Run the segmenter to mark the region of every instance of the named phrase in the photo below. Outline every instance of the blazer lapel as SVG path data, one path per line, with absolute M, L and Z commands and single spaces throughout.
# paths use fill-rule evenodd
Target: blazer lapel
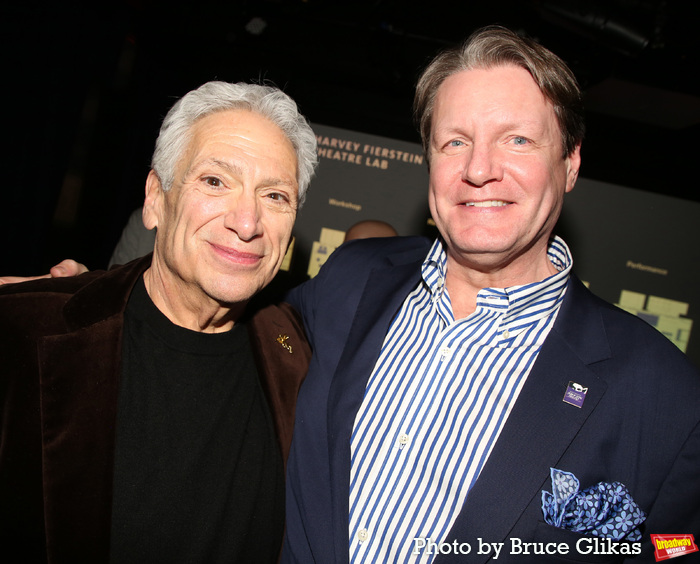
M 133 284 L 150 263 L 150 259 L 144 259 L 131 266 L 104 274 L 78 291 L 63 307 L 68 333 L 45 337 L 39 342 L 40 390 L 41 396 L 44 496 L 47 548 L 50 562 L 107 562 L 109 555 L 109 538 L 111 521 L 112 481 L 117 403 L 121 361 L 121 344 L 124 310 Z
M 459 562 L 480 563 L 488 560 L 489 554 L 479 555 L 476 548 L 478 537 L 485 542 L 506 542 L 509 533 L 525 509 L 543 489 L 549 490 L 550 468 L 556 464 L 605 393 L 607 385 L 585 365 L 610 355 L 599 312 L 579 307 L 583 298 L 578 280 L 572 280 L 557 320 L 541 351 L 487 462 L 469 495 L 446 541 L 470 542 L 472 550 L 468 556 L 460 555 Z M 563 398 L 569 382 L 575 382 L 589 389 L 581 408 L 563 402 Z M 439 556 L 435 562 L 447 562 L 455 560 L 448 556 Z
M 260 379 L 273 419 L 285 466 L 288 458 L 293 429 L 297 395 L 308 368 L 311 350 L 304 333 L 303 324 L 297 312 L 288 303 L 278 305 L 271 305 L 256 311 L 247 323 L 249 335 Z
M 44 497 L 47 543 L 50 561 L 62 562 L 79 561 L 106 562 L 108 558 L 111 510 L 113 457 L 121 343 L 121 325 L 111 321 L 70 334 L 45 338 L 40 346 Z
M 369 275 L 354 317 L 348 337 L 329 391 L 328 431 L 334 524 L 334 544 L 336 548 L 336 563 L 348 562 L 348 530 L 350 463 L 350 439 L 356 414 L 363 399 L 367 381 L 373 369 L 392 320 L 408 293 L 414 289 L 420 280 L 420 268 L 428 248 L 421 248 L 419 252 L 410 252 L 389 258 L 391 265 L 373 270 Z

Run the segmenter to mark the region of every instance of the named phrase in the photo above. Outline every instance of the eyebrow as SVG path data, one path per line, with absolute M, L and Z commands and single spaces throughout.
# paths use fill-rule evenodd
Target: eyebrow
M 541 120 L 533 119 L 526 117 L 522 119 L 514 119 L 509 117 L 505 117 L 502 119 L 494 120 L 493 127 L 499 131 L 517 130 L 518 129 L 529 128 L 543 130 L 545 129 L 544 125 Z M 463 130 L 463 125 L 447 125 L 442 127 L 436 127 L 436 131 L 450 132 L 450 133 Z
M 208 165 L 213 165 L 223 169 L 231 175 L 243 175 L 244 169 L 237 164 L 214 158 L 210 158 L 197 163 L 186 171 L 186 175 L 189 175 L 192 171 Z M 279 177 L 265 177 L 260 184 L 266 186 L 284 186 L 295 187 L 297 183 L 295 179 L 290 181 Z

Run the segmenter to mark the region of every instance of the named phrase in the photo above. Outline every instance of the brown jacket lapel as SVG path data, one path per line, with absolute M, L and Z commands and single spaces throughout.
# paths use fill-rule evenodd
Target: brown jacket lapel
M 150 259 L 143 259 L 124 268 L 108 272 L 76 292 L 63 309 L 67 333 L 43 337 L 38 343 L 42 429 L 44 504 L 48 562 L 108 562 L 109 542 L 112 497 L 112 482 L 116 413 L 121 365 L 121 344 L 124 310 L 134 284 L 150 264 Z
M 249 333 L 260 377 L 273 417 L 285 464 L 288 456 L 292 437 L 296 402 L 298 391 L 306 374 L 311 356 L 311 349 L 306 339 L 301 318 L 291 306 L 283 303 L 279 306 L 271 305 L 257 311 L 248 322 Z

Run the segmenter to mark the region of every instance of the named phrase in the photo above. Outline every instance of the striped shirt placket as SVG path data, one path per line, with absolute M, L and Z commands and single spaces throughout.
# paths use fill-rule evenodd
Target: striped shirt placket
M 561 239 L 554 239 L 549 247 L 550 260 L 561 272 L 540 283 L 506 289 L 483 289 L 478 295 L 476 313 L 455 323 L 445 286 L 445 253 L 437 240 L 423 265 L 423 282 L 405 300 L 386 337 L 378 361 L 368 381 L 364 400 L 356 418 L 351 439 L 351 462 L 349 546 L 351 563 L 431 562 L 434 554 L 411 555 L 415 537 L 428 537 L 438 543 L 445 539 L 470 490 L 484 465 L 558 311 L 571 267 L 569 250 Z

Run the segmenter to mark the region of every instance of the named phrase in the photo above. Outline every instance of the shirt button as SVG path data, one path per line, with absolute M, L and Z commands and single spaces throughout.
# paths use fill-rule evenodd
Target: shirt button
M 409 436 L 406 434 L 401 434 L 399 438 L 399 443 L 401 446 L 402 447 L 409 443 Z
M 504 339 L 508 339 L 510 335 L 509 331 L 507 330 L 506 329 L 503 333 L 503 337 Z
M 441 357 L 440 360 L 443 361 L 449 356 L 450 352 L 451 352 L 449 347 L 445 346 L 440 349 L 440 353 Z
M 368 539 L 369 534 L 368 533 L 367 529 L 363 528 L 364 529 L 360 529 L 357 533 L 357 538 L 361 543 Z

